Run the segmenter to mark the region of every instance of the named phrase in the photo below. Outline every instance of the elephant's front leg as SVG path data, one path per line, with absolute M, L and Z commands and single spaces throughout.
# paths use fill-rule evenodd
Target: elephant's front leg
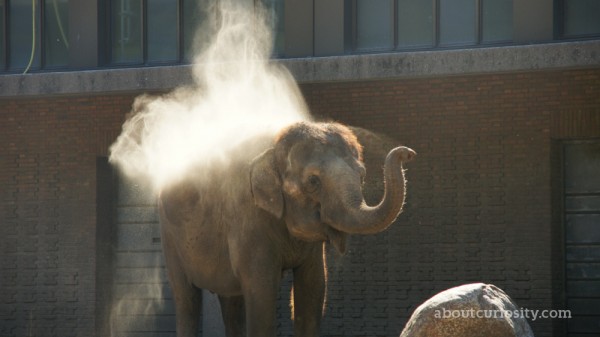
M 326 269 L 323 252 L 324 246 L 320 249 L 316 249 L 313 255 L 302 265 L 294 269 L 293 295 L 294 311 L 294 333 L 296 337 L 313 337 L 319 335 L 320 322 L 323 314 L 323 308 L 326 290 Z
M 247 235 L 243 239 L 236 242 L 232 240 L 233 264 L 242 289 L 245 313 L 246 337 L 276 337 L 276 304 L 281 278 L 281 263 L 278 251 L 269 245 L 260 245 L 261 238 Z

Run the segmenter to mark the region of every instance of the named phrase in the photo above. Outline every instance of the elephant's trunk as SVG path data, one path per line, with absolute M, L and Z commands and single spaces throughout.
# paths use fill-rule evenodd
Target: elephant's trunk
M 331 201 L 332 205 L 322 205 L 322 214 L 323 220 L 336 230 L 351 234 L 372 234 L 380 232 L 388 228 L 402 211 L 405 199 L 405 180 L 402 162 L 410 161 L 415 154 L 412 150 L 405 147 L 397 147 L 389 152 L 386 158 L 384 167 L 385 189 L 381 202 L 375 206 L 368 206 L 364 200 L 360 186 L 355 179 L 349 179 L 348 174 L 344 174 L 341 166 L 333 170 L 338 182 L 331 184 L 337 187 L 338 191 L 337 201 Z

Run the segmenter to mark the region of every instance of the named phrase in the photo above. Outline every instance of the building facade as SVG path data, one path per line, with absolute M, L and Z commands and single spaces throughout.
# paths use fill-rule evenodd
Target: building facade
M 321 332 L 323 336 L 397 336 L 416 306 L 443 289 L 470 282 L 493 283 L 506 291 L 521 307 L 536 310 L 569 309 L 572 319 L 544 318 L 529 321 L 536 336 L 593 336 L 600 333 L 600 55 L 600 4 L 593 0 L 431 0 L 320 0 L 264 1 L 274 17 L 274 57 L 293 74 L 313 115 L 365 128 L 393 137 L 420 153 L 407 172 L 409 187 L 405 213 L 388 231 L 374 236 L 353 237 L 346 256 L 330 255 L 328 302 Z M 115 0 L 0 0 L 0 190 L 3 196 L 0 217 L 0 336 L 140 336 L 173 336 L 174 321 L 171 296 L 164 275 L 156 217 L 152 202 L 139 184 L 124 181 L 107 162 L 108 149 L 117 136 L 136 96 L 145 93 L 159 94 L 192 82 L 190 61 L 194 52 L 194 28 L 212 14 L 203 1 Z M 292 335 L 288 309 L 289 277 L 285 275 L 278 315 L 279 335 Z M 213 313 L 206 309 L 202 327 L 204 335 L 215 335 L 219 328 Z M 204 308 L 213 308 L 208 296 Z

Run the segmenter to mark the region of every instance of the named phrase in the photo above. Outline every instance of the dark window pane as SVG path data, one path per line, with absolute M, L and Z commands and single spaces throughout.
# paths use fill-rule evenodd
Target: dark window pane
M 285 37 L 284 30 L 284 9 L 285 1 L 277 0 L 262 0 L 265 6 L 270 17 L 267 19 L 271 25 L 273 34 L 273 53 L 276 55 L 283 55 L 284 51 L 285 42 L 284 37 Z
M 356 43 L 357 49 L 365 50 L 374 49 L 391 49 L 393 44 L 392 33 L 392 23 L 393 9 L 391 0 L 357 0 L 357 26 L 356 28 L 357 32 Z
M 433 1 L 429 0 L 398 0 L 397 10 L 398 8 L 398 45 L 400 48 L 405 47 L 429 47 L 434 45 Z
M 36 32 L 36 50 L 33 61 L 32 67 L 38 67 L 40 63 L 39 59 L 39 48 L 37 42 L 39 39 L 39 10 L 36 10 L 35 17 L 32 12 L 32 2 L 29 0 L 12 0 L 10 3 L 9 13 L 10 19 L 9 35 L 10 53 L 10 69 L 22 69 L 26 68 L 30 60 L 32 49 L 32 19 L 35 20 Z
M 147 43 L 148 61 L 152 62 L 171 61 L 177 61 L 178 57 L 178 40 L 177 36 L 178 18 L 178 10 L 176 1 L 168 0 L 147 0 Z
M 139 63 L 143 61 L 142 44 L 142 40 L 141 0 L 114 0 L 111 2 L 112 50 L 112 61 L 115 63 Z
M 566 2 L 564 20 L 564 30 L 565 35 L 581 35 L 600 34 L 600 1 L 596 0 L 565 0 Z
M 485 42 L 512 41 L 513 11 L 513 0 L 482 0 L 482 41 Z
M 205 20 L 206 13 L 205 8 L 209 1 L 189 0 L 183 0 L 183 29 L 184 51 L 184 59 L 190 62 L 193 58 L 195 53 L 200 46 L 194 46 L 196 33 L 199 27 Z
M 44 48 L 45 56 L 45 65 L 50 67 L 59 66 L 64 66 L 68 64 L 68 54 L 69 46 L 68 35 L 69 31 L 68 8 L 68 0 L 45 0 L 45 28 L 44 26 L 45 34 Z
M 476 44 L 476 30 L 475 26 L 476 12 L 475 0 L 445 0 L 440 2 L 440 43 L 442 46 L 463 45 Z
M 5 44 L 5 29 L 6 19 L 5 21 L 6 13 L 6 7 L 5 2 L 4 0 L 0 0 L 0 71 L 4 70 L 6 66 L 6 59 L 5 55 L 6 51 Z
M 600 193 L 600 167 L 600 143 L 591 143 L 587 144 L 570 144 L 565 146 L 565 189 L 567 193 Z

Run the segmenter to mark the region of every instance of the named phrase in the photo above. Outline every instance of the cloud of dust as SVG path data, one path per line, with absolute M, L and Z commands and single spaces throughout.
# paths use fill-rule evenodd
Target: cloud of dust
M 123 126 L 122 132 L 110 149 L 110 161 L 119 166 L 126 175 L 149 178 L 155 193 L 175 178 L 180 178 L 191 167 L 227 159 L 227 153 L 241 143 L 260 133 L 274 132 L 291 123 L 309 118 L 308 111 L 296 83 L 287 69 L 269 60 L 272 53 L 272 35 L 265 8 L 240 5 L 238 1 L 220 1 L 216 7 L 208 10 L 215 17 L 204 24 L 196 41 L 208 41 L 195 58 L 193 66 L 194 85 L 178 88 L 160 97 L 143 95 L 136 98 L 131 114 Z
M 167 184 L 185 175 L 188 170 L 217 162 L 226 162 L 228 153 L 242 143 L 253 137 L 269 132 L 274 134 L 282 128 L 292 123 L 310 118 L 305 104 L 297 85 L 289 72 L 283 67 L 269 60 L 272 53 L 272 35 L 266 10 L 229 1 L 220 1 L 216 7 L 204 9 L 206 13 L 213 13 L 212 18 L 199 27 L 196 39 L 202 46 L 194 60 L 192 70 L 194 83 L 160 96 L 141 95 L 135 99 L 131 113 L 123 125 L 122 132 L 110 149 L 110 160 L 129 178 L 137 181 L 149 179 L 149 187 L 155 194 Z M 150 317 L 162 311 L 163 303 L 161 269 L 157 260 L 151 275 L 147 275 L 146 285 L 137 289 L 135 294 L 126 294 L 120 298 L 116 298 L 110 314 L 111 336 L 135 326 L 137 317 Z M 149 299 L 140 302 L 136 298 Z

